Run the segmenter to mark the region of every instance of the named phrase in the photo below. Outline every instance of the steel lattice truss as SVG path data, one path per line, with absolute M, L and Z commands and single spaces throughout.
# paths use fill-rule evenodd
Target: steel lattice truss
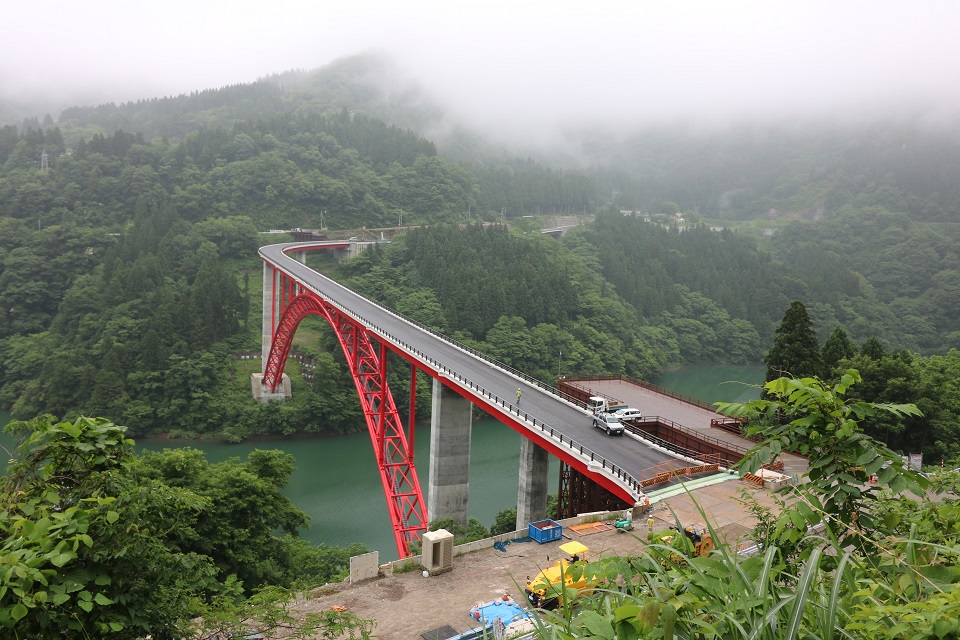
M 399 556 L 404 557 L 411 555 L 411 547 L 419 543 L 422 533 L 428 528 L 422 493 L 413 462 L 413 454 L 386 380 L 386 344 L 381 342 L 377 351 L 366 328 L 314 293 L 308 292 L 298 294 L 284 282 L 281 288 L 281 316 L 275 330 L 262 384 L 273 391 L 279 386 L 294 334 L 301 320 L 309 314 L 316 314 L 326 319 L 335 331 L 345 355 L 358 392 L 374 450 L 390 514 Z
M 560 470 L 560 484 L 558 496 L 557 516 L 562 519 L 572 517 L 580 513 L 586 513 L 594 511 L 613 511 L 633 507 L 632 503 L 626 501 L 570 465 L 565 461 L 561 459 Z

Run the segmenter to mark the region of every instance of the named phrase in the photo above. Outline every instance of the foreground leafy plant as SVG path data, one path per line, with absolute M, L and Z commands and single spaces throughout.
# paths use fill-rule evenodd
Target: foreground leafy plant
M 188 490 L 135 474 L 133 442 L 125 437 L 126 429 L 101 418 L 82 418 L 64 423 L 46 415 L 28 422 L 12 422 L 7 429 L 22 438 L 0 488 L 0 638 L 94 638 L 141 639 L 207 638 L 211 635 L 191 621 L 199 615 L 214 632 L 255 627 L 283 630 L 285 637 L 368 638 L 371 624 L 345 612 L 324 612 L 303 616 L 293 614 L 294 592 L 268 587 L 247 600 L 235 575 L 218 581 L 216 568 L 210 556 L 182 551 L 195 532 L 192 527 L 210 500 Z M 255 456 L 251 464 L 270 462 L 270 455 Z
M 125 429 L 103 419 L 79 418 L 73 422 L 57 422 L 48 415 L 26 423 L 12 423 L 8 428 L 24 438 L 0 486 L 0 528 L 4 540 L 0 549 L 0 626 L 16 637 L 138 637 L 160 628 L 170 635 L 182 632 L 199 592 L 215 585 L 213 563 L 203 557 L 178 553 L 164 546 L 155 533 L 175 526 L 179 515 L 199 507 L 196 497 L 170 487 L 138 485 L 128 474 L 133 442 L 125 438 Z
M 803 499 L 796 502 L 795 508 L 782 512 L 793 524 L 792 543 L 810 525 L 824 523 L 831 535 L 837 537 L 841 548 L 852 545 L 864 551 L 863 538 L 885 530 L 883 523 L 877 519 L 872 509 L 884 487 L 896 494 L 906 491 L 921 495 L 929 483 L 923 476 L 905 467 L 900 456 L 864 433 L 857 422 L 884 413 L 897 417 L 922 415 L 914 404 L 846 403 L 844 399 L 850 387 L 862 380 L 859 373 L 851 368 L 832 389 L 816 378 L 780 378 L 764 384 L 764 391 L 769 398 L 745 403 L 717 403 L 718 411 L 732 417 L 751 419 L 748 435 L 761 438 L 761 442 L 749 452 L 740 465 L 745 472 L 756 472 L 764 463 L 771 462 L 784 451 L 795 451 L 811 460 L 795 489 Z M 875 473 L 878 481 L 875 485 L 870 480 Z M 780 527 L 782 533 L 787 534 L 787 527 Z
M 697 638 L 703 640 L 752 640 L 870 638 L 957 638 L 960 571 L 955 535 L 957 510 L 951 507 L 917 509 L 908 536 L 896 537 L 896 510 L 886 506 L 896 500 L 867 481 L 873 472 L 892 490 L 921 492 L 926 486 L 925 478 L 904 468 L 898 455 L 860 432 L 858 421 L 882 411 L 895 416 L 917 415 L 916 406 L 843 402 L 848 387 L 860 379 L 852 369 L 831 389 L 814 378 L 774 380 L 765 386 L 771 399 L 742 404 L 720 405 L 726 415 L 751 416 L 752 431 L 765 438 L 743 464 L 750 471 L 784 450 L 795 450 L 811 457 L 810 468 L 794 494 L 780 505 L 780 514 L 754 509 L 761 521 L 762 556 L 742 557 L 721 542 L 708 557 L 695 557 L 678 545 L 647 545 L 639 556 L 602 558 L 587 569 L 607 576 L 608 588 L 577 597 L 565 611 L 538 614 L 538 635 L 542 638 L 568 639 L 579 638 Z M 917 531 L 931 532 L 931 525 L 949 533 L 936 542 L 917 537 Z M 824 522 L 826 537 L 814 537 L 807 525 Z M 721 540 L 711 526 L 714 540 Z

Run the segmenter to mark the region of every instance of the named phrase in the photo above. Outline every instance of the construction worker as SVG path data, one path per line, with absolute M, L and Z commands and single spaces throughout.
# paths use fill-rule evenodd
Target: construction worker
M 521 388 L 518 387 L 517 392 L 516 390 L 517 404 L 519 406 L 521 398 L 522 392 L 521 393 Z
M 651 515 L 651 517 L 649 517 L 647 521 L 648 527 L 648 533 L 652 533 L 654 525 L 654 519 Z

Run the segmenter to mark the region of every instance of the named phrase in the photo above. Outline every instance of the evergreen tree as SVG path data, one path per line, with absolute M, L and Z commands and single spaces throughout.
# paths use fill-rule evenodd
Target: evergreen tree
M 841 326 L 838 324 L 824 344 L 821 354 L 823 365 L 823 370 L 822 375 L 823 379 L 829 379 L 833 377 L 833 371 L 841 360 L 853 358 L 857 352 L 856 346 Z
M 764 359 L 767 369 L 765 381 L 769 382 L 784 376 L 797 378 L 820 376 L 822 369 L 820 346 L 805 307 L 800 301 L 793 301 L 776 330 L 774 344 Z
M 866 357 L 878 361 L 884 358 L 887 354 L 881 342 L 875 337 L 869 338 L 862 344 L 860 354 Z

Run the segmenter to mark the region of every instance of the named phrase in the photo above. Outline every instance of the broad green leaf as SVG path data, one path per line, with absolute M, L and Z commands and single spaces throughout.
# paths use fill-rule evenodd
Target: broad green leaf
M 72 553 L 60 553 L 50 558 L 50 562 L 55 566 L 62 567 L 72 560 L 77 556 Z
M 24 618 L 28 613 L 28 608 L 21 603 L 17 603 L 11 610 L 10 614 L 14 621 L 18 621 Z
M 878 475 L 879 482 L 883 484 L 888 484 L 892 478 L 896 475 L 896 471 L 892 466 L 888 466 L 881 469 Z
M 668 603 L 663 606 L 660 617 L 665 640 L 672 640 L 674 636 L 676 623 L 678 616 L 675 607 L 671 604 Z
M 634 618 L 639 615 L 641 609 L 639 605 L 629 604 L 631 605 L 625 605 L 618 607 L 614 610 L 614 620 L 617 622 L 630 618 Z

